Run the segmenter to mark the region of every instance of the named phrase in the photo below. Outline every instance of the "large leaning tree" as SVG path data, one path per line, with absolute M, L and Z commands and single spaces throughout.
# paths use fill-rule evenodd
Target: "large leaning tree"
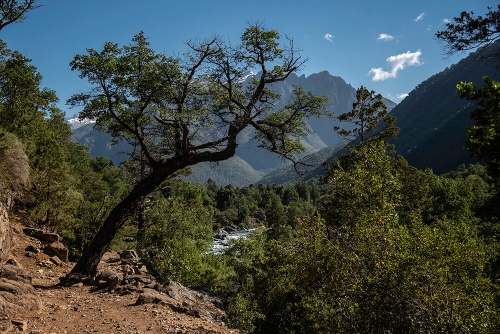
M 308 133 L 305 121 L 307 117 L 321 117 L 329 113 L 326 109 L 326 98 L 318 97 L 295 86 L 293 97 L 283 108 L 276 110 L 275 106 L 280 96 L 270 90 L 269 85 L 284 80 L 291 74 L 301 69 L 305 61 L 299 54 L 291 38 L 281 38 L 277 31 L 266 29 L 261 23 L 247 26 L 238 45 L 230 45 L 215 37 L 205 40 L 188 42 L 188 51 L 181 57 L 170 57 L 154 52 L 142 32 L 135 36 L 130 45 L 122 46 L 107 42 L 101 52 L 87 48 L 87 54 L 75 56 L 70 66 L 92 85 L 89 91 L 74 95 L 68 101 L 69 105 L 84 107 L 79 117 L 96 119 L 96 128 L 111 134 L 113 139 L 126 141 L 134 147 L 130 158 L 143 170 L 143 175 L 130 192 L 111 212 L 67 278 L 94 274 L 103 254 L 118 230 L 136 210 L 140 209 L 145 197 L 162 184 L 166 179 L 176 176 L 186 168 L 201 162 L 219 162 L 234 156 L 238 143 L 238 136 L 244 129 L 252 128 L 259 146 L 297 163 L 296 154 L 305 151 L 299 139 Z M 260 74 L 248 83 L 241 79 L 249 70 L 258 70 Z

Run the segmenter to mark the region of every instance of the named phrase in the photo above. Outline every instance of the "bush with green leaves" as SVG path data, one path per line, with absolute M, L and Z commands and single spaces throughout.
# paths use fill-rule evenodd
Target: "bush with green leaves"
M 187 181 L 173 180 L 182 183 L 182 187 L 169 188 L 170 196 L 166 197 L 162 195 L 153 197 L 144 213 L 147 224 L 143 234 L 138 241 L 138 249 L 142 257 L 148 264 L 159 280 L 163 282 L 174 280 L 187 285 L 197 285 L 200 279 L 204 258 L 213 240 L 213 234 L 211 226 L 212 213 L 210 208 L 203 206 L 203 187 L 190 185 Z
M 331 182 L 331 193 L 324 198 L 322 206 L 323 218 L 311 216 L 298 220 L 293 238 L 266 238 L 265 234 L 259 239 L 238 243 L 230 252 L 236 275 L 236 293 L 229 298 L 232 324 L 255 333 L 328 333 L 337 332 L 360 333 L 416 333 L 431 332 L 454 333 L 490 333 L 499 330 L 496 300 L 496 288 L 489 275 L 488 268 L 491 254 L 477 233 L 476 222 L 470 211 L 472 186 L 433 175 L 430 171 L 421 172 L 409 167 L 403 159 L 388 156 L 386 142 L 373 140 L 350 150 L 353 154 L 341 158 L 331 166 L 325 181 Z
M 439 221 L 432 226 L 423 224 L 409 226 L 388 224 L 379 226 L 370 222 L 335 229 L 333 234 L 322 219 L 304 219 L 300 225 L 301 236 L 285 242 L 274 240 L 249 253 L 244 252 L 255 246 L 251 241 L 235 247 L 232 251 L 238 253 L 238 264 L 235 268 L 239 278 L 239 291 L 231 299 L 230 313 L 232 324 L 257 333 L 330 333 L 334 332 L 365 333 L 419 333 L 423 332 L 464 333 L 491 333 L 497 329 L 497 316 L 494 300 L 494 289 L 491 281 L 484 272 L 488 257 L 486 249 L 476 236 L 474 228 L 467 222 Z

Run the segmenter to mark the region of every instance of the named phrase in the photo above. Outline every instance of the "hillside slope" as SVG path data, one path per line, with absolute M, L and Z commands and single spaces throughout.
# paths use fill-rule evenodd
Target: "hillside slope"
M 400 103 L 392 109 L 391 114 L 396 117 L 396 125 L 400 127 L 398 138 L 392 141 L 396 148 L 398 154 L 406 158 L 411 165 L 421 169 L 430 168 L 438 175 L 454 169 L 461 164 L 469 164 L 473 162 L 464 146 L 468 138 L 466 128 L 470 124 L 469 115 L 474 108 L 474 102 L 459 99 L 456 95 L 456 85 L 461 81 L 473 82 L 478 86 L 482 86 L 482 76 L 487 75 L 496 80 L 500 80 L 500 72 L 496 67 L 496 63 L 482 58 L 487 55 L 500 51 L 500 41 L 472 53 L 457 63 L 434 75 L 420 84 Z M 286 167 L 268 174 L 259 182 L 266 183 L 285 183 L 293 180 L 297 176 L 290 174 L 290 167 Z M 331 148 L 332 155 L 323 159 L 314 155 L 324 155 L 327 149 L 312 155 L 310 160 L 329 161 L 346 151 L 340 150 Z M 323 174 L 323 168 L 320 164 L 309 170 L 309 172 L 304 178 L 308 179 Z
M 482 76 L 487 75 L 496 80 L 500 78 L 495 62 L 482 59 L 482 56 L 487 55 L 500 50 L 500 43 L 497 42 L 470 55 L 450 67 L 426 80 L 416 87 L 392 112 L 396 119 L 396 125 L 400 127 L 401 131 L 398 137 L 394 142 L 397 151 L 407 159 L 411 165 L 422 169 L 431 168 L 438 174 L 444 173 L 463 163 L 467 164 L 472 162 L 469 153 L 463 146 L 468 139 L 466 129 L 469 123 L 469 114 L 474 108 L 474 102 L 459 99 L 456 95 L 456 86 L 460 81 L 473 82 L 478 86 L 482 86 Z

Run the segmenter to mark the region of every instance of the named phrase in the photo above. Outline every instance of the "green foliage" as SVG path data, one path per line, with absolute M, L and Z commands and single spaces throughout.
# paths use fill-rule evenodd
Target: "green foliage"
M 429 187 L 428 197 L 431 204 L 427 206 L 427 210 L 422 213 L 424 222 L 430 222 L 448 218 L 452 221 L 463 219 L 471 219 L 473 215 L 473 209 L 475 205 L 475 199 L 471 183 L 460 180 L 455 180 L 443 177 L 438 177 L 430 174 L 427 180 Z
M 56 231 L 64 236 L 72 259 L 80 254 L 109 212 L 111 205 L 121 198 L 125 188 L 122 174 L 105 159 L 93 160 L 83 146 L 72 141 L 72 133 L 64 118 L 64 113 L 55 106 L 57 98 L 54 92 L 41 86 L 42 77 L 28 59 L 18 52 L 9 50 L 5 44 L 0 40 L 0 127 L 2 131 L 2 175 L 15 190 L 23 195 L 16 203 L 18 209 L 27 212 L 32 222 L 47 229 Z M 18 138 L 20 142 L 14 141 L 14 136 Z
M 487 259 L 484 246 L 477 240 L 473 228 L 467 223 L 438 222 L 434 225 L 395 226 L 364 224 L 341 228 L 332 233 L 320 219 L 301 220 L 298 237 L 282 242 L 275 240 L 262 245 L 253 240 L 236 245 L 231 251 L 236 256 L 233 263 L 238 279 L 239 291 L 231 299 L 229 311 L 234 326 L 257 333 L 320 333 L 343 332 L 355 333 L 378 332 L 475 332 L 490 333 L 496 329 L 496 313 L 494 303 L 494 288 L 484 272 Z
M 478 220 L 477 225 L 481 236 L 485 241 L 489 248 L 489 252 L 492 258 L 489 264 L 490 277 L 499 277 L 500 273 L 500 228 L 499 219 L 500 215 L 498 203 L 499 202 L 498 191 L 495 190 L 492 179 L 488 174 L 484 165 L 477 164 L 467 166 L 461 165 L 456 170 L 444 175 L 445 176 L 464 183 L 466 187 L 472 189 L 473 202 L 470 209 Z
M 290 234 L 289 226 L 287 226 L 286 214 L 285 209 L 280 198 L 276 193 L 272 193 L 267 204 L 265 208 L 267 226 L 271 229 L 268 233 L 271 238 L 278 238 Z
M 186 182 L 182 182 L 184 190 L 181 194 L 177 193 L 166 198 L 162 196 L 154 200 L 145 212 L 145 220 L 147 224 L 143 237 L 138 240 L 138 248 L 143 259 L 148 262 L 160 281 L 165 282 L 169 280 L 175 280 L 187 285 L 194 285 L 199 284 L 206 267 L 203 262 L 213 237 L 211 226 L 211 211 L 203 206 L 202 189 L 198 187 L 190 185 Z
M 128 186 L 125 174 L 122 170 L 113 165 L 111 161 L 104 157 L 91 158 L 86 151 L 81 146 L 77 146 L 73 150 L 67 157 L 71 163 L 71 168 L 77 178 L 78 182 L 75 186 L 83 195 L 83 198 L 79 204 L 76 212 L 72 219 L 67 220 L 61 227 L 60 233 L 66 238 L 72 259 L 81 256 L 82 252 L 88 245 L 106 217 L 115 204 L 121 200 L 124 194 L 128 190 Z
M 467 148 L 475 159 L 483 160 L 490 176 L 494 179 L 496 184 L 500 184 L 500 111 L 499 107 L 500 97 L 500 82 L 492 80 L 485 76 L 482 89 L 477 89 L 473 83 L 460 82 L 457 86 L 458 96 L 464 99 L 477 101 L 476 108 L 471 112 L 470 117 L 476 123 L 468 127 L 469 140 L 466 145 Z
M 351 155 L 342 157 L 330 166 L 326 180 L 330 185 L 331 193 L 323 198 L 321 209 L 324 218 L 310 216 L 298 220 L 292 237 L 263 235 L 247 242 L 242 241 L 229 251 L 237 278 L 237 292 L 229 297 L 231 319 L 238 327 L 257 333 L 403 332 L 408 333 L 433 332 L 475 332 L 489 333 L 498 330 L 498 316 L 495 302 L 496 288 L 489 276 L 490 250 L 479 238 L 472 213 L 474 188 L 466 181 L 440 177 L 409 167 L 402 158 L 394 158 L 387 154 L 387 142 L 373 140 L 359 146 L 350 148 Z
M 42 78 L 34 66 L 30 64 L 30 60 L 18 52 L 9 50 L 3 41 L 0 41 L 0 111 L 1 117 L 0 124 L 5 130 L 16 135 L 25 142 L 26 149 L 28 156 L 35 153 L 37 137 L 42 136 L 46 127 L 46 123 L 44 118 L 58 100 L 54 92 L 45 88 L 40 88 Z
M 327 166 L 327 176 L 323 179 L 330 187 L 331 193 L 321 198 L 320 211 L 323 217 L 336 226 L 354 225 L 359 221 L 371 220 L 373 224 L 383 225 L 392 222 L 399 221 L 401 214 L 410 221 L 417 218 L 427 201 L 426 190 L 422 182 L 423 176 L 421 172 L 412 167 L 401 157 L 394 158 L 387 153 L 390 147 L 384 140 L 372 141 L 364 144 L 349 147 L 350 155 L 345 154 Z
M 370 91 L 362 86 L 356 91 L 356 101 L 353 105 L 353 109 L 349 112 L 343 114 L 338 117 L 340 121 L 352 123 L 354 127 L 353 129 L 349 130 L 338 127 L 334 128 L 339 134 L 347 139 L 351 139 L 359 138 L 361 142 L 365 141 L 370 133 L 371 132 L 377 129 L 379 121 L 382 120 L 387 124 L 379 134 L 376 135 L 379 137 L 388 138 L 395 137 L 398 132 L 398 128 L 394 126 L 395 118 L 389 115 L 381 94 L 376 94 L 374 90 Z
M 27 12 L 34 9 L 35 9 L 41 6 L 36 4 L 37 0 L 24 0 L 20 1 L 14 0 L 0 0 L 0 31 L 6 26 L 10 24 L 23 21 Z
M 82 194 L 75 188 L 75 180 L 71 174 L 69 165 L 66 156 L 75 144 L 71 140 L 71 131 L 64 121 L 64 114 L 54 106 L 57 99 L 54 92 L 48 89 L 40 87 L 42 77 L 30 63 L 29 59 L 17 52 L 8 49 L 2 41 L 0 48 L 0 127 L 17 136 L 22 142 L 29 160 L 31 175 L 31 187 L 24 197 L 23 203 L 30 213 L 31 217 L 39 224 L 54 229 L 61 226 L 64 221 L 71 220 L 82 198 Z
M 454 18 L 454 23 L 446 23 L 447 30 L 442 31 L 438 31 L 435 36 L 445 44 L 445 53 L 449 56 L 457 52 L 463 52 L 468 50 L 472 50 L 478 47 L 492 43 L 500 37 L 500 4 L 497 9 L 495 11 L 492 7 L 488 7 L 488 11 L 485 16 L 475 16 L 475 12 L 462 12 L 459 17 Z M 495 56 L 498 57 L 498 52 Z

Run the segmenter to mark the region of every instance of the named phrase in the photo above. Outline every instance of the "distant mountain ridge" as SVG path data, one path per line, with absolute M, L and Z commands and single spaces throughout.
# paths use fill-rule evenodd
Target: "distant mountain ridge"
M 255 183 L 265 174 L 286 166 L 288 162 L 275 155 L 257 147 L 257 143 L 252 140 L 254 133 L 249 129 L 238 136 L 239 144 L 234 158 L 219 164 L 203 163 L 192 167 L 192 175 L 186 178 L 203 184 L 209 177 L 221 185 L 232 184 L 236 186 L 243 186 Z M 338 115 L 351 110 L 356 97 L 356 89 L 337 76 L 333 76 L 326 71 L 305 76 L 293 74 L 283 82 L 274 83 L 270 88 L 281 94 L 281 100 L 277 103 L 276 108 L 280 108 L 292 98 L 293 85 L 299 85 L 306 91 L 310 91 L 319 96 L 326 95 L 329 99 L 327 107 Z M 112 146 L 110 142 L 110 136 L 92 128 L 94 124 L 92 120 L 85 120 L 81 121 L 74 117 L 67 120 L 74 132 L 73 137 L 75 141 L 88 145 L 92 156 L 106 156 L 118 164 L 127 157 L 121 153 L 128 150 L 127 144 L 122 143 Z M 306 148 L 306 155 L 310 155 L 338 144 L 344 139 L 336 134 L 332 129 L 340 122 L 329 119 L 308 119 L 308 125 L 314 132 L 301 140 Z M 395 107 L 396 103 L 388 99 L 383 99 L 389 110 Z M 249 73 L 242 79 L 249 80 L 254 76 L 259 74 Z

